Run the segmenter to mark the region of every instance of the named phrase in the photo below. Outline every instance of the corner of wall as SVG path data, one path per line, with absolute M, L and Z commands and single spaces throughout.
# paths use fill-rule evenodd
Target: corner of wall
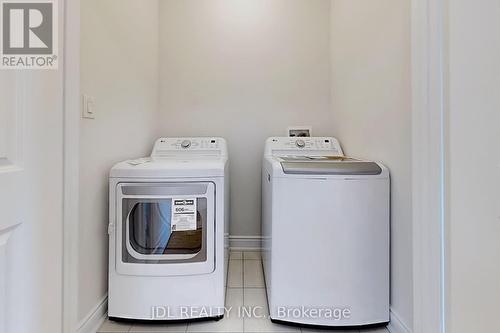
M 390 311 L 390 322 L 387 327 L 390 333 L 412 333 L 412 331 L 409 327 L 410 325 L 404 322 L 398 314 L 391 308 Z
M 106 318 L 108 301 L 107 293 L 99 302 L 95 307 L 91 309 L 91 310 L 83 320 L 78 323 L 77 333 L 95 333 L 102 324 Z

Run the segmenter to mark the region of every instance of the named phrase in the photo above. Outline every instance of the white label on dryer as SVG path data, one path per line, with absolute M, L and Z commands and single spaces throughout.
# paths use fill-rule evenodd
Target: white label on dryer
M 197 219 L 196 198 L 172 198 L 172 207 L 171 230 L 172 232 L 177 231 L 182 231 L 197 230 Z

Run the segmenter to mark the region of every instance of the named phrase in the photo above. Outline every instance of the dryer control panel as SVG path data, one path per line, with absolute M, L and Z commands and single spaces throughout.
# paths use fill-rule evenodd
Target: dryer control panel
M 343 151 L 337 139 L 332 137 L 271 137 L 266 142 L 265 155 L 272 155 L 276 156 L 291 155 L 318 156 L 343 156 Z
M 152 152 L 151 157 L 155 158 L 159 158 L 173 156 L 187 156 L 191 155 L 204 157 L 209 156 L 227 156 L 227 151 L 226 142 L 223 138 L 211 137 L 184 137 L 182 138 L 161 138 L 156 141 Z

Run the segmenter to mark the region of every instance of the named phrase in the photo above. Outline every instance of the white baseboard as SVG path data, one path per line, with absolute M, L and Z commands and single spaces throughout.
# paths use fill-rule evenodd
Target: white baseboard
M 229 238 L 229 245 L 231 250 L 260 250 L 261 248 L 261 241 L 262 237 L 260 236 L 244 236 L 230 235 Z
M 403 321 L 397 313 L 391 308 L 390 311 L 390 322 L 387 327 L 388 330 L 392 333 L 412 333 L 411 329 L 409 329 L 408 325 L 405 323 Z
M 106 317 L 107 311 L 108 298 L 106 294 L 101 300 L 89 313 L 83 320 L 79 323 L 77 333 L 95 333 L 103 323 Z

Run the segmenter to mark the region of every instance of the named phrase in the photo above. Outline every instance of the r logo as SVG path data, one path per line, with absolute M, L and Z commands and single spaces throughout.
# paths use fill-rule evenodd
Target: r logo
M 53 40 L 53 18 L 53 3 L 49 2 L 4 2 L 2 10 L 3 52 L 4 55 L 41 55 L 52 54 L 54 45 Z

